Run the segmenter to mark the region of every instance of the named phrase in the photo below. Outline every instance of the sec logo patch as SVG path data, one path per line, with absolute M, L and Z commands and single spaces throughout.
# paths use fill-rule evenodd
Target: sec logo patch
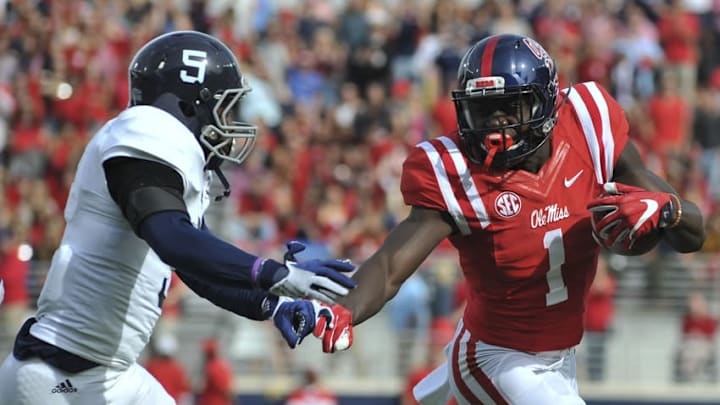
M 521 210 L 521 200 L 519 196 L 513 192 L 505 191 L 500 194 L 496 197 L 494 206 L 496 212 L 500 217 L 509 218 L 516 216 Z

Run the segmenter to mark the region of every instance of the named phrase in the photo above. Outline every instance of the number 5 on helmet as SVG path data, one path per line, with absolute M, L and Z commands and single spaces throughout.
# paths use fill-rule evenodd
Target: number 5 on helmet
M 328 306 L 314 301 L 316 308 L 316 326 L 313 332 L 314 336 L 322 339 L 322 344 L 323 352 L 330 353 L 346 350 L 351 347 L 353 340 L 352 315 L 349 310 L 338 304 L 332 306 Z

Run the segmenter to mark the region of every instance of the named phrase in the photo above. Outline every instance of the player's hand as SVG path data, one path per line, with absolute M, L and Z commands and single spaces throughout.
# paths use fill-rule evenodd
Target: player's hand
M 351 272 L 356 268 L 350 261 L 333 259 L 322 260 L 316 259 L 300 262 L 296 260 L 295 255 L 306 248 L 301 242 L 292 241 L 287 244 L 287 251 L 284 256 L 284 265 L 274 266 L 271 260 L 267 260 L 258 276 L 259 284 L 263 287 L 263 279 L 268 280 L 264 284 L 269 285 L 268 291 L 276 295 L 297 298 L 312 298 L 332 305 L 337 299 L 346 295 L 356 286 L 356 282 L 343 273 Z M 265 267 L 274 267 L 274 271 L 270 272 L 269 278 Z
M 592 201 L 587 206 L 592 214 L 593 237 L 602 245 L 608 248 L 616 246 L 623 246 L 627 249 L 631 249 L 634 241 L 641 237 L 645 236 L 676 224 L 679 213 L 678 209 L 679 199 L 675 196 L 669 193 L 650 191 L 637 187 L 614 182 L 610 182 L 603 185 L 605 193 Z
M 296 300 L 286 297 L 279 297 L 271 316 L 274 324 L 285 340 L 290 348 L 294 348 L 301 343 L 303 339 L 315 330 L 317 316 L 315 312 L 319 310 L 319 304 L 315 304 L 308 300 Z
M 315 303 L 320 309 L 315 313 L 317 314 L 316 325 L 312 334 L 321 339 L 323 352 L 328 353 L 333 353 L 336 351 L 346 350 L 351 347 L 353 340 L 352 313 L 344 307 L 338 304 L 331 306 Z

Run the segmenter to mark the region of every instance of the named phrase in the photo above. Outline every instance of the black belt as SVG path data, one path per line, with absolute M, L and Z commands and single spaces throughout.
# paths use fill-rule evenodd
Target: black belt
M 40 340 L 30 334 L 30 327 L 38 321 L 34 318 L 30 318 L 22 326 L 16 338 L 13 350 L 13 356 L 19 360 L 27 360 L 33 358 L 40 358 L 46 363 L 56 368 L 69 373 L 79 373 L 100 365 L 99 364 L 83 358 L 50 344 Z

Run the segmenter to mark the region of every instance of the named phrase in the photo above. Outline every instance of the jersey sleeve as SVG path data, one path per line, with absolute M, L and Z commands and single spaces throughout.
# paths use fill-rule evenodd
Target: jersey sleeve
M 447 211 L 438 183 L 435 172 L 432 166 L 431 159 L 426 150 L 420 147 L 413 148 L 403 164 L 403 168 L 401 178 L 401 190 L 404 201 L 407 205 L 444 211 Z
M 203 172 L 204 158 L 202 149 L 192 133 L 181 123 L 169 114 L 156 108 L 147 106 L 139 106 L 128 109 L 112 122 L 106 138 L 101 146 L 102 161 L 117 157 L 131 157 L 155 161 L 169 166 L 176 170 L 186 181 L 189 174 Z
M 629 124 L 622 106 L 600 85 L 594 82 L 585 82 L 572 87 L 568 94 L 568 98 L 574 109 L 581 127 L 591 156 L 597 183 L 602 184 L 612 179 L 614 168 L 620 156 L 628 141 Z

